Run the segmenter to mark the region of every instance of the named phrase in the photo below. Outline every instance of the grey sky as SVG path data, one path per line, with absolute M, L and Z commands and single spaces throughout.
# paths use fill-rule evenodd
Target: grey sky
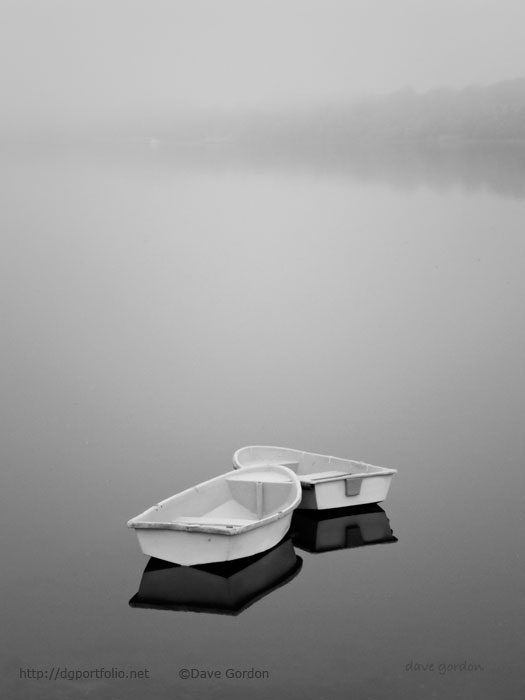
M 519 0 L 272 0 L 0 0 L 0 75 L 3 103 L 3 122 L 79 121 L 166 115 L 185 107 L 217 105 L 227 107 L 342 99 L 356 93 L 389 91 L 408 86 L 423 90 L 444 85 L 458 87 L 472 83 L 488 83 L 525 75 L 525 2 Z

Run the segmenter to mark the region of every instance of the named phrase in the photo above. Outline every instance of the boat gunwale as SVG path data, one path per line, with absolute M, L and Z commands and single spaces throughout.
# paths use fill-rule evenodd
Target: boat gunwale
M 299 476 L 300 484 L 313 485 L 337 481 L 342 480 L 361 479 L 365 478 L 382 477 L 397 473 L 397 470 L 393 470 L 385 468 L 385 471 L 370 473 L 362 472 L 355 474 L 340 474 L 333 476 L 314 478 L 308 478 L 307 474 Z M 372 467 L 376 465 L 368 465 Z M 382 469 L 381 467 L 375 467 Z
M 296 495 L 285 507 L 272 513 L 268 516 L 243 524 L 230 525 L 209 523 L 165 521 L 150 521 L 141 519 L 154 510 L 175 499 L 191 493 L 198 494 L 200 487 L 232 477 L 238 477 L 240 470 L 253 471 L 261 470 L 261 466 L 253 465 L 230 471 L 186 489 L 167 498 L 150 507 L 127 522 L 127 527 L 135 529 L 190 532 L 231 536 L 241 534 L 275 522 L 291 514 L 300 502 L 302 497 L 301 482 L 295 473 L 287 467 L 277 464 L 269 465 L 278 472 L 284 473 L 296 487 Z M 272 483 L 269 478 L 263 483 Z M 287 483 L 289 482 L 275 481 L 274 483 Z

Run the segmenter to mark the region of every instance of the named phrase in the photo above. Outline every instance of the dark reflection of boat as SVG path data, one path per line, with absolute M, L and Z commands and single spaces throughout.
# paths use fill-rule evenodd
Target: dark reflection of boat
M 393 535 L 389 520 L 384 510 L 379 506 L 375 504 L 362 506 L 321 511 L 305 510 L 296 510 L 293 515 L 291 532 L 294 546 L 309 552 L 323 552 L 398 541 Z
M 287 537 L 274 547 L 263 553 L 241 559 L 226 562 L 195 566 L 181 566 L 153 558 L 150 559 L 144 571 L 138 592 L 128 603 L 134 607 L 237 615 L 258 600 L 292 580 L 299 572 L 302 566 L 302 559 L 296 555 L 291 539 Z

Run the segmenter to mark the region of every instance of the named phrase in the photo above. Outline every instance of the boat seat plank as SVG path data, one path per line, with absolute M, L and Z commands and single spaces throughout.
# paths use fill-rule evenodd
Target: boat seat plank
M 259 482 L 266 483 L 292 483 L 291 479 L 286 475 L 271 472 L 269 473 L 265 471 L 265 467 L 261 465 L 260 470 L 248 474 L 241 470 L 240 470 L 234 475 L 226 478 L 226 482 L 236 482 L 255 483 Z M 271 465 L 274 466 L 282 466 L 280 465 Z
M 175 519 L 174 522 L 188 524 L 217 525 L 223 525 L 242 526 L 252 524 L 255 520 L 246 518 L 225 517 L 211 516 L 205 515 L 203 516 L 180 516 Z
M 313 482 L 322 480 L 327 479 L 332 479 L 338 477 L 348 477 L 352 475 L 352 472 L 348 471 L 332 470 L 328 470 L 324 471 L 315 473 L 299 474 L 300 480 L 304 482 Z

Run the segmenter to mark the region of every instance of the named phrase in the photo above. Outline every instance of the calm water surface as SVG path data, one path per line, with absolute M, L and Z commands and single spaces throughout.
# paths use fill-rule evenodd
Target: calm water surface
M 453 179 L 438 187 L 424 176 L 376 179 L 335 169 L 189 165 L 174 158 L 108 159 L 82 154 L 10 154 L 1 170 L 2 399 L 3 671 L 4 695 L 15 699 L 120 698 L 317 698 L 373 700 L 523 698 L 524 485 L 525 333 L 525 204 L 522 183 L 501 192 L 479 183 L 470 189 Z M 230 468 L 232 451 L 245 444 L 277 444 L 354 458 L 399 469 L 381 517 L 398 540 L 366 547 L 367 532 L 355 525 L 323 552 L 294 548 L 303 563 L 275 589 L 235 616 L 129 606 L 148 562 L 125 521 L 160 499 Z M 149 679 L 38 680 L 20 677 L 20 669 L 52 669 L 148 669 Z M 180 680 L 181 668 L 266 670 L 266 679 Z M 312 524 L 299 524 L 298 544 L 312 542 Z M 439 670 L 440 663 L 482 666 L 476 670 Z

